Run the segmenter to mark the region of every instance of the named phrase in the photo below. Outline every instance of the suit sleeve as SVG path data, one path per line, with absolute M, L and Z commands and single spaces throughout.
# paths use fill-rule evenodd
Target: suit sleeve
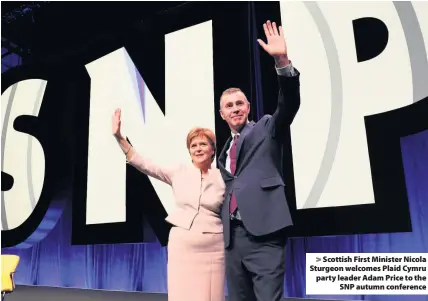
M 291 66 L 293 69 L 292 75 L 289 74 L 285 75 L 280 75 L 280 71 L 277 77 L 279 85 L 278 102 L 276 110 L 269 121 L 270 129 L 273 138 L 276 139 L 280 138 L 284 136 L 283 134 L 287 131 L 294 119 L 299 109 L 300 105 L 300 80 L 299 82 L 300 75 L 299 71 Z
M 128 161 L 127 159 L 127 163 L 133 166 L 138 170 L 143 173 L 147 175 L 157 179 L 167 184 L 172 185 L 172 179 L 174 175 L 178 168 L 174 167 L 162 166 L 161 164 L 155 163 L 150 159 L 143 156 L 136 151 Z

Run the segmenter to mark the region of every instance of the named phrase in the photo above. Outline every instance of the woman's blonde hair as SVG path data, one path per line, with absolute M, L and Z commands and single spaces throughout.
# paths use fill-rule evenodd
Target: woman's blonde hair
M 190 145 L 193 140 L 194 139 L 198 137 L 201 138 L 206 138 L 209 142 L 211 146 L 214 151 L 214 153 L 212 157 L 212 161 L 213 161 L 216 153 L 216 138 L 215 134 L 211 130 L 207 128 L 196 127 L 192 129 L 191 129 L 188 134 L 187 136 L 186 143 L 188 149 L 190 152 Z

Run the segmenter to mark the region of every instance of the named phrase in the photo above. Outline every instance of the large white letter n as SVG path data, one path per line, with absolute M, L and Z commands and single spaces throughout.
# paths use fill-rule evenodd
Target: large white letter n
M 88 162 L 86 224 L 98 224 L 126 221 L 126 172 L 125 157 L 111 133 L 111 117 L 115 108 L 122 108 L 122 133 L 130 138 L 131 142 L 137 150 L 153 160 L 165 164 L 172 164 L 190 162 L 185 140 L 187 132 L 195 125 L 215 129 L 213 72 L 212 21 L 204 23 L 165 35 L 165 115 L 163 114 L 125 49 L 121 48 L 91 63 L 86 66 L 91 78 L 91 91 Z M 150 179 L 167 213 L 174 208 L 173 192 L 169 186 L 155 179 Z

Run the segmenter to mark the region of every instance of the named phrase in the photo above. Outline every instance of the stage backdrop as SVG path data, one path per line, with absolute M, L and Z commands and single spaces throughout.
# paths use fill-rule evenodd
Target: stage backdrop
M 240 87 L 246 94 L 252 105 L 251 118 L 255 120 L 274 111 L 278 89 L 273 61 L 257 44 L 256 39 L 263 38 L 262 23 L 269 19 L 283 24 L 291 60 L 301 73 L 302 106 L 290 130 L 284 152 L 293 154 L 284 158 L 284 175 L 295 227 L 287 248 L 285 296 L 305 297 L 305 253 L 310 252 L 428 252 L 428 190 L 422 183 L 428 176 L 428 89 L 425 83 L 428 72 L 428 8 L 426 3 L 397 2 L 359 3 L 242 2 L 238 3 L 191 3 L 153 18 L 118 35 L 83 47 L 85 51 L 70 55 L 60 61 L 50 61 L 6 71 L 2 77 L 2 252 L 21 255 L 21 262 L 15 279 L 21 284 L 154 292 L 166 292 L 166 249 L 169 227 L 163 219 L 175 208 L 171 191 L 166 185 L 139 173 L 127 165 L 111 134 L 111 115 L 116 107 L 122 108 L 124 132 L 135 147 L 157 161 L 169 164 L 189 161 L 185 143 L 185 134 L 193 125 L 215 128 L 220 150 L 230 133 L 218 114 L 220 93 L 228 87 Z M 428 300 L 425 296 L 389 296 L 387 300 Z M 335 298 L 385 300 L 382 296 L 335 296 Z

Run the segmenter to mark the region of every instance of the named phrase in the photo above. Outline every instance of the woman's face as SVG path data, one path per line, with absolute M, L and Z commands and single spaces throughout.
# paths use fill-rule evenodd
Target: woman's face
M 214 151 L 209 141 L 206 137 L 195 137 L 191 142 L 189 147 L 189 151 L 191 156 L 191 158 L 194 164 L 200 166 L 206 165 L 210 165 L 212 162 L 212 158 L 214 154 Z

